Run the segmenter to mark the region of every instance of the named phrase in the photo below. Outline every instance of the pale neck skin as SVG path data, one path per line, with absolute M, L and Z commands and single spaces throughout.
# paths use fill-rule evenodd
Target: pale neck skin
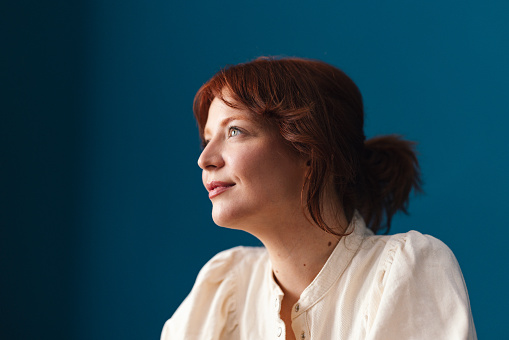
M 301 209 L 288 216 L 274 220 L 274 224 L 268 226 L 254 235 L 263 243 L 267 250 L 273 267 L 273 273 L 276 281 L 284 293 L 281 310 L 281 318 L 286 324 L 287 339 L 295 339 L 291 326 L 291 312 L 295 303 L 299 300 L 301 294 L 313 281 L 323 267 L 339 241 L 340 237 L 326 232 L 312 224 Z M 344 232 L 348 226 L 348 222 L 338 201 L 334 198 L 326 200 L 322 213 L 324 219 L 328 226 L 340 233 Z

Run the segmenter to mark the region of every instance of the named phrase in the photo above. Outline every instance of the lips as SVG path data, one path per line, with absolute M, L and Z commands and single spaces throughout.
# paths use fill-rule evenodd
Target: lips
M 209 197 L 210 199 L 217 196 L 226 191 L 235 185 L 235 183 L 230 183 L 219 181 L 211 181 L 205 185 L 207 190 L 209 191 Z

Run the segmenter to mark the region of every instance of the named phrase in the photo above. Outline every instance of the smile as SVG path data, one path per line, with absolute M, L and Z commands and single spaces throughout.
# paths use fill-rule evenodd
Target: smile
M 213 199 L 212 198 L 217 196 L 226 191 L 235 185 L 235 183 L 229 183 L 217 181 L 210 181 L 212 182 L 206 184 L 206 187 L 209 192 L 209 199 Z

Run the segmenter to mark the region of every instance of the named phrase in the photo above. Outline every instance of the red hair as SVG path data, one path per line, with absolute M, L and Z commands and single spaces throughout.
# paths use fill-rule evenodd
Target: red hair
M 209 107 L 213 99 L 217 97 L 230 106 L 247 109 L 256 116 L 277 125 L 281 136 L 297 151 L 310 160 L 310 167 L 305 185 L 307 189 L 306 205 L 312 219 L 323 230 L 336 234 L 323 220 L 321 207 L 324 189 L 331 177 L 347 218 L 351 221 L 355 208 L 359 210 L 369 227 L 375 232 L 384 227 L 389 231 L 392 217 L 399 209 L 406 213 L 411 189 L 421 191 L 420 173 L 413 142 L 405 141 L 398 136 L 386 136 L 374 138 L 366 141 L 363 129 L 364 116 L 361 92 L 354 83 L 344 72 L 324 62 L 297 58 L 259 58 L 251 62 L 228 67 L 220 71 L 199 89 L 194 100 L 194 114 L 199 126 L 200 137 L 203 141 L 203 130 L 207 120 Z M 228 101 L 223 97 L 224 92 L 233 100 Z

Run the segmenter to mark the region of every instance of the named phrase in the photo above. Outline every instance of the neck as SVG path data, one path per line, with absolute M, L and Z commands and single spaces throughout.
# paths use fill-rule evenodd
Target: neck
M 333 251 L 341 237 L 326 232 L 315 225 L 311 224 L 307 218 L 295 218 L 295 216 L 284 225 L 273 226 L 270 233 L 265 233 L 262 235 L 256 235 L 262 242 L 268 251 L 272 265 L 274 277 L 285 295 L 284 299 L 285 305 L 292 306 L 299 298 L 301 294 L 311 283 L 321 270 Z M 336 223 L 326 223 L 335 229 L 340 232 L 344 231 L 348 223 L 343 214 L 339 218 L 335 218 Z

